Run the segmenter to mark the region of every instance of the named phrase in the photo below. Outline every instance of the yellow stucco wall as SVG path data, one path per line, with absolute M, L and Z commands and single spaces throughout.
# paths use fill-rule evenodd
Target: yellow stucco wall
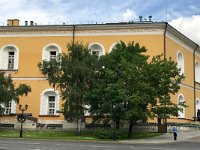
M 40 100 L 42 92 L 46 90 L 51 88 L 47 81 L 45 80 L 32 80 L 22 81 L 23 80 L 16 81 L 16 80 L 14 81 L 17 87 L 20 83 L 26 84 L 31 86 L 31 90 L 33 90 L 26 96 L 20 97 L 20 102 L 18 103 L 23 105 L 21 106 L 26 106 L 24 105 L 28 104 L 28 110 L 27 108 L 26 113 L 32 113 L 33 116 L 42 120 L 47 118 L 51 120 L 55 120 L 53 119 L 59 120 L 63 120 L 64 118 L 62 114 L 63 113 L 59 114 L 59 117 L 57 116 L 54 117 L 40 116 Z M 60 106 L 59 104 L 60 111 L 62 108 L 62 102 L 63 102 L 61 98 L 59 100 L 60 102 Z M 16 113 L 21 113 L 17 106 L 16 108 Z
M 39 71 L 37 64 L 42 61 L 42 51 L 45 46 L 49 44 L 57 44 L 62 50 L 62 52 L 67 52 L 66 45 L 72 42 L 73 36 L 46 36 L 32 35 L 34 36 L 8 37 L 0 37 L 0 48 L 6 45 L 15 45 L 19 50 L 19 68 L 17 72 L 12 74 L 14 78 L 14 82 L 18 85 L 20 83 L 25 83 L 31 86 L 32 92 L 26 97 L 22 97 L 19 103 L 23 105 L 28 104 L 29 106 L 28 110 L 25 112 L 32 113 L 34 117 L 36 117 L 42 120 L 63 120 L 64 118 L 62 114 L 58 117 L 40 117 L 40 97 L 42 92 L 46 89 L 51 88 L 48 83 L 49 82 L 41 79 L 43 77 Z M 111 35 L 100 35 L 94 36 L 89 34 L 86 36 L 75 36 L 75 41 L 83 42 L 84 44 L 88 44 L 97 43 L 103 45 L 106 53 L 108 53 L 111 47 L 115 43 L 121 40 L 127 43 L 131 41 L 139 42 L 140 46 L 145 46 L 148 50 L 146 54 L 152 56 L 159 55 L 164 53 L 164 34 L 152 34 L 148 33 L 146 34 L 142 34 L 132 35 Z M 178 95 L 183 93 L 186 103 L 187 107 L 185 110 L 185 117 L 190 120 L 194 115 L 194 102 L 193 81 L 193 55 L 191 50 L 189 50 L 184 46 L 172 39 L 173 38 L 166 37 L 166 57 L 172 57 L 173 60 L 177 61 L 177 52 L 181 51 L 184 56 L 184 63 L 185 67 L 184 74 L 186 78 L 183 80 L 184 85 L 181 85 L 181 90 L 171 98 L 174 102 L 178 102 Z M 197 91 L 197 98 L 200 98 L 200 91 Z M 198 56 L 196 58 L 200 63 L 200 57 Z M 60 109 L 62 106 L 62 100 L 60 100 Z M 18 106 L 17 108 L 17 113 L 19 113 Z
M 15 45 L 19 50 L 19 67 L 18 72 L 17 74 L 13 74 L 13 77 L 41 77 L 41 75 L 37 66 L 38 63 L 42 61 L 42 49 L 47 45 L 51 43 L 55 43 L 60 46 L 63 52 L 65 52 L 67 51 L 66 47 L 67 43 L 71 42 L 72 41 L 72 37 L 5 37 L 0 37 L 0 47 L 2 47 L 6 45 Z
M 24 105 L 28 103 L 29 107 L 26 113 L 32 113 L 32 115 L 41 119 L 55 119 L 54 117 L 39 117 L 40 107 L 40 95 L 45 89 L 50 88 L 48 81 L 32 80 L 34 81 L 24 79 L 22 80 L 19 78 L 30 78 L 43 77 L 39 71 L 37 65 L 42 59 L 42 49 L 47 45 L 51 43 L 56 44 L 60 46 L 63 52 L 67 52 L 66 44 L 71 43 L 72 37 L 50 37 L 14 37 L 0 38 L 0 47 L 11 44 L 16 46 L 19 50 L 19 68 L 17 73 L 12 74 L 14 78 L 18 78 L 18 80 L 15 80 L 16 86 L 20 83 L 25 83 L 31 86 L 32 92 L 26 97 L 20 97 L 20 104 Z M 141 46 L 145 46 L 148 50 L 146 55 L 157 55 L 163 53 L 163 35 L 143 36 L 145 35 L 137 35 L 133 36 L 101 36 L 97 37 L 89 36 L 79 36 L 74 39 L 77 41 L 82 42 L 85 44 L 97 43 L 102 44 L 107 54 L 108 53 L 112 45 L 117 42 L 121 40 L 127 43 L 130 41 L 138 42 Z M 55 117 L 58 119 L 63 119 L 63 115 L 60 113 L 61 118 Z M 19 113 L 18 106 L 17 108 L 17 113 Z M 151 43 L 156 41 L 156 43 L 154 44 Z M 60 108 L 62 107 L 60 103 Z

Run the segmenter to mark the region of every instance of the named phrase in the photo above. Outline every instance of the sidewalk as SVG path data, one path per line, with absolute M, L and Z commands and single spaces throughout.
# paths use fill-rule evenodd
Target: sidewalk
M 141 143 L 139 144 L 144 143 L 149 144 L 164 143 L 168 143 L 182 141 L 184 141 L 188 139 L 193 138 L 200 136 L 200 130 L 196 130 L 198 131 L 180 131 L 177 133 L 178 137 L 177 135 L 177 140 L 175 141 L 173 139 L 173 134 L 169 133 L 166 133 L 162 135 L 150 138 L 143 139 L 139 139 L 129 140 L 120 141 L 120 143 L 134 144 Z

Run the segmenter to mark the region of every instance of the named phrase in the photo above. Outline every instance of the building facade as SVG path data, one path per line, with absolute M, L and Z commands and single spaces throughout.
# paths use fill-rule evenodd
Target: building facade
M 170 118 L 169 120 L 183 122 L 193 121 L 198 109 L 200 109 L 200 46 L 182 34 L 165 22 L 148 22 L 126 23 L 74 25 L 44 25 L 40 26 L 34 25 L 33 21 L 29 26 L 26 21 L 25 26 L 19 26 L 19 20 L 8 20 L 8 26 L 0 26 L 0 70 L 11 74 L 15 84 L 24 83 L 30 85 L 33 91 L 26 97 L 21 97 L 19 104 L 23 105 L 28 104 L 28 108 L 26 112 L 37 118 L 39 123 L 48 124 L 63 124 L 64 129 L 73 127 L 73 124 L 68 123 L 64 120 L 64 116 L 57 112 L 62 109 L 62 100 L 59 92 L 50 87 L 47 81 L 40 72 L 37 64 L 43 60 L 49 60 L 55 57 L 60 53 L 67 53 L 66 44 L 78 41 L 88 45 L 94 55 L 95 54 L 100 56 L 110 52 L 117 42 L 123 40 L 126 44 L 130 41 L 138 42 L 141 46 L 145 46 L 148 50 L 147 55 L 153 56 L 163 54 L 163 57 L 168 58 L 170 57 L 177 62 L 177 67 L 181 70 L 180 74 L 184 74 L 185 78 L 181 84 L 181 88 L 179 92 L 172 96 L 172 101 L 176 103 L 185 101 L 188 107 L 184 108 L 183 112 L 179 112 L 179 117 Z M 17 123 L 16 116 L 9 115 L 20 113 L 18 106 L 14 101 L 10 101 L 9 105 L 5 111 L 5 115 L 0 117 L 0 123 Z

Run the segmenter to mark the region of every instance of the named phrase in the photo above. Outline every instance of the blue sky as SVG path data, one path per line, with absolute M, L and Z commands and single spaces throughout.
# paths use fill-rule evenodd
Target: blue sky
M 128 21 L 132 20 L 137 22 L 139 16 L 143 16 L 143 19 L 148 19 L 148 16 L 153 16 L 152 20 L 157 22 L 164 21 L 168 22 L 177 29 L 190 38 L 196 42 L 200 44 L 200 5 L 199 0 L 0 0 L 0 7 L 1 5 L 0 14 L 0 25 L 6 25 L 6 19 L 20 19 L 22 26 L 24 23 L 24 21 L 33 21 L 39 24 L 61 24 L 64 22 L 69 24 L 86 23 L 92 23 L 99 22 L 99 23 Z

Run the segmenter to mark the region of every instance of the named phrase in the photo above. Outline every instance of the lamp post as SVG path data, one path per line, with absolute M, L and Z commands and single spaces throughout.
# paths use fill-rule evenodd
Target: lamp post
M 24 109 L 20 103 L 19 108 L 19 109 L 21 112 L 20 116 L 19 114 L 17 120 L 21 123 L 20 134 L 20 138 L 24 137 L 23 136 L 23 124 L 26 120 L 26 118 L 24 114 L 24 111 L 26 111 L 28 107 L 27 103 L 25 106 L 25 107 Z
M 113 140 L 116 140 L 116 123 L 115 110 L 115 105 L 112 104 L 112 108 L 113 122 Z

